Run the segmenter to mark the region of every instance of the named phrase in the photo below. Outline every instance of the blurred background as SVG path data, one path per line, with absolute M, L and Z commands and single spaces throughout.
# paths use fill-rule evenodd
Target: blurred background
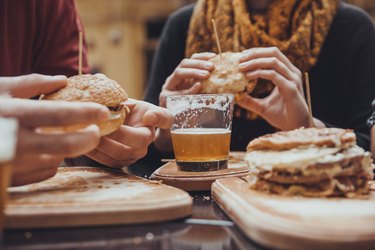
M 130 97 L 138 99 L 142 99 L 147 82 L 153 56 L 158 44 L 158 40 L 167 17 L 178 8 L 196 1 L 190 0 L 80 0 L 76 0 L 85 28 L 89 49 L 89 60 L 93 72 L 100 72 L 117 81 L 125 87 Z M 375 20 L 375 0 L 347 0 L 346 2 L 359 6 L 367 11 Z

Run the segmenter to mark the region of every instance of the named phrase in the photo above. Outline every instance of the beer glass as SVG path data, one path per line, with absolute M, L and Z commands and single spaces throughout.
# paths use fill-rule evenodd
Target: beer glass
M 234 96 L 231 94 L 203 94 L 199 95 L 179 95 L 167 97 L 166 102 L 167 109 L 174 115 L 174 122 L 171 129 L 171 136 L 177 165 L 181 171 L 199 172 L 208 171 L 215 171 L 227 168 L 229 155 L 231 131 L 233 112 L 233 104 Z
M 4 213 L 7 197 L 7 190 L 10 181 L 11 167 L 15 154 L 17 140 L 18 128 L 18 124 L 17 120 L 13 119 L 0 118 L 0 249 L 2 244 L 3 239 L 4 219 Z

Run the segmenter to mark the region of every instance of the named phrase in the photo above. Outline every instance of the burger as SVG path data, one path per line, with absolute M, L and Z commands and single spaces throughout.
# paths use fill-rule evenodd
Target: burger
M 211 73 L 209 78 L 201 82 L 202 86 L 202 93 L 206 93 L 210 94 L 217 93 L 230 93 L 234 94 L 244 92 L 251 93 L 256 85 L 256 81 L 249 81 L 244 74 L 240 72 L 239 68 L 241 53 L 229 52 L 225 52 L 210 59 L 209 61 L 215 65 L 215 69 Z
M 246 159 L 251 173 L 249 177 L 250 188 L 268 193 L 286 196 L 300 195 L 310 197 L 345 197 L 352 198 L 366 196 L 369 192 L 369 182 L 373 177 L 370 153 L 366 152 L 361 148 L 356 145 L 356 137 L 352 130 L 348 130 L 337 128 L 302 128 L 291 131 L 285 131 L 263 136 L 252 141 L 248 145 Z
M 101 136 L 107 135 L 117 130 L 123 123 L 129 111 L 128 107 L 123 103 L 128 99 L 126 91 L 115 81 L 108 78 L 101 74 L 92 75 L 87 74 L 85 75 L 79 75 L 68 78 L 66 87 L 59 90 L 48 95 L 42 96 L 42 100 L 49 100 L 89 102 L 95 102 L 104 105 L 109 109 L 111 114 L 109 119 L 102 123 L 98 124 Z M 82 124 L 78 125 L 75 125 L 58 128 L 53 128 L 54 130 L 73 131 L 87 126 L 90 124 Z

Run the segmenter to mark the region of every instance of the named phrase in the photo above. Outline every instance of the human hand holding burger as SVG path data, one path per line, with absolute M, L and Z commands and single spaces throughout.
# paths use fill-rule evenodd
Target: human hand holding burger
M 227 52 L 218 55 L 214 53 L 206 52 L 193 54 L 191 58 L 183 59 L 166 81 L 159 96 L 159 106 L 166 107 L 166 97 L 172 95 L 182 95 L 203 93 L 207 94 L 224 93 L 228 93 L 251 92 L 254 88 L 257 82 L 253 81 L 249 81 L 243 73 L 239 69 L 240 59 L 241 53 Z M 153 144 L 161 151 L 171 151 L 172 149 L 170 130 L 159 129 L 158 131 L 156 140 Z
M 123 125 L 115 132 L 101 139 L 99 146 L 93 151 L 87 154 L 87 156 L 96 161 L 107 166 L 121 168 L 129 165 L 146 155 L 148 147 L 153 141 L 155 138 L 155 132 L 156 128 L 169 129 L 173 121 L 172 115 L 165 109 L 146 102 L 129 99 L 124 103 L 129 107 L 130 111 Z
M 75 76 L 68 79 L 68 83 L 66 87 L 42 98 L 49 100 L 56 100 L 96 102 L 106 106 L 111 112 L 110 118 L 98 124 L 102 136 L 98 147 L 85 155 L 93 160 L 107 166 L 121 168 L 127 166 L 141 158 L 147 153 L 148 146 L 154 141 L 156 127 L 169 128 L 172 123 L 172 116 L 167 110 L 145 102 L 128 99 L 126 91 L 117 83 L 102 74 L 86 75 Z M 87 125 L 82 123 L 81 126 L 65 127 L 58 128 L 65 131 L 74 130 Z
M 0 117 L 12 117 L 18 119 L 20 125 L 16 157 L 15 159 L 11 185 L 15 186 L 27 184 L 40 181 L 54 176 L 59 165 L 65 157 L 74 157 L 90 151 L 96 147 L 99 141 L 99 131 L 97 126 L 93 125 L 81 130 L 68 133 L 62 133 L 54 134 L 41 132 L 39 128 L 48 127 L 55 127 L 68 126 L 80 124 L 94 124 L 99 123 L 108 118 L 109 114 L 108 110 L 99 104 L 88 103 L 49 102 L 34 100 L 27 100 L 15 98 L 0 97 Z M 0 94 L 8 94 L 14 97 L 28 98 L 55 91 L 67 84 L 65 76 L 46 76 L 34 74 L 16 77 L 0 77 Z
M 272 125 L 282 130 L 290 130 L 302 127 L 309 127 L 309 119 L 308 108 L 304 96 L 302 82 L 302 74 L 278 48 L 253 48 L 243 52 L 240 61 L 240 71 L 244 73 L 248 80 L 255 80 L 260 78 L 272 81 L 275 87 L 269 96 L 262 99 L 255 98 L 245 94 L 242 94 L 238 101 L 239 105 L 260 115 Z M 314 118 L 314 125 L 317 127 L 325 127 L 322 122 Z
M 208 53 L 199 53 L 195 54 L 190 58 L 183 59 L 173 72 L 167 79 L 163 86 L 162 85 L 162 90 L 159 96 L 159 105 L 162 107 L 166 107 L 166 97 L 172 95 L 180 95 L 197 94 L 201 92 L 201 85 L 200 81 L 206 80 L 210 77 L 210 73 L 214 70 L 214 64 L 208 60 L 214 58 L 217 54 L 206 52 Z

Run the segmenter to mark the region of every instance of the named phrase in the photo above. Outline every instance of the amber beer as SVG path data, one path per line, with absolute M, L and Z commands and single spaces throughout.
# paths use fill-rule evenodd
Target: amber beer
M 200 171 L 210 171 L 223 169 L 227 167 L 229 155 L 231 131 L 229 129 L 213 128 L 193 128 L 189 129 L 178 129 L 171 132 L 173 145 L 177 164 L 182 171 L 191 171 L 195 172 Z
M 4 226 L 4 214 L 5 206 L 7 198 L 7 188 L 9 185 L 10 178 L 11 164 L 3 163 L 2 165 L 0 162 L 0 247 L 1 245 L 2 237 L 2 233 Z
M 9 185 L 12 165 L 15 155 L 17 141 L 18 129 L 18 121 L 14 119 L 8 118 L 0 118 L 0 249 L 1 247 L 3 238 L 4 220 L 4 212 L 7 200 L 7 189 Z

